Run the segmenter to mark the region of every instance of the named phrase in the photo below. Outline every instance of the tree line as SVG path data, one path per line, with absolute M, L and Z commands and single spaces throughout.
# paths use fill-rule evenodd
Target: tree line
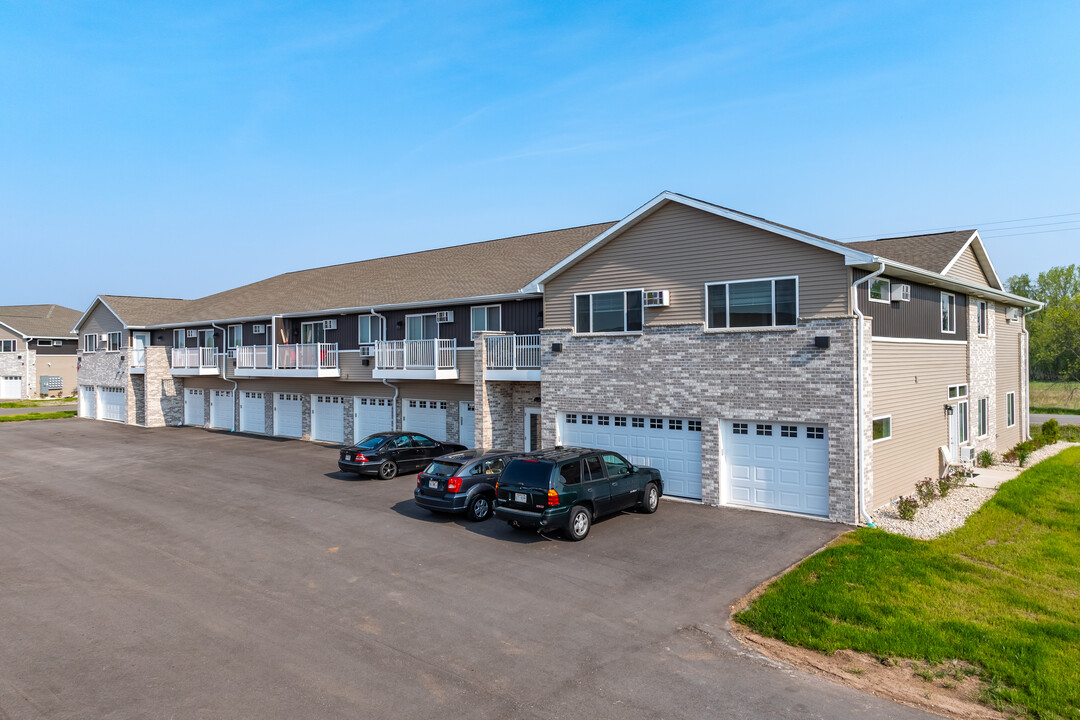
M 1026 322 L 1029 334 L 1030 376 L 1032 380 L 1080 382 L 1080 266 L 1073 264 L 1066 266 L 1056 266 L 1038 274 L 1034 281 L 1027 273 L 1009 277 L 1005 284 L 1009 292 L 1044 302 L 1047 306 L 1041 311 L 1030 315 Z

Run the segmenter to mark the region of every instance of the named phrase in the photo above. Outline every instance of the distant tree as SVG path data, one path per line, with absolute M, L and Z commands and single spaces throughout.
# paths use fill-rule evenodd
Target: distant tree
M 1080 381 L 1080 266 L 1074 265 L 1056 266 L 1040 273 L 1034 281 L 1026 274 L 1010 277 L 1006 282 L 1006 289 L 1010 292 L 1047 303 L 1045 309 L 1027 318 L 1027 328 L 1030 335 L 1030 377 L 1036 380 L 1055 380 Z

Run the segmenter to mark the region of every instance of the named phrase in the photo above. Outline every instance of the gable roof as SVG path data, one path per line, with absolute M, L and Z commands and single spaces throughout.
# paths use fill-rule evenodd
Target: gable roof
M 967 248 L 971 247 L 992 287 L 998 289 L 1003 287 L 976 230 L 968 229 L 920 235 L 885 238 L 875 240 L 846 243 L 850 247 L 877 255 L 889 260 L 946 275 Z
M 77 310 L 54 304 L 35 305 L 0 306 L 0 323 L 26 338 L 76 338 L 72 329 L 80 314 Z

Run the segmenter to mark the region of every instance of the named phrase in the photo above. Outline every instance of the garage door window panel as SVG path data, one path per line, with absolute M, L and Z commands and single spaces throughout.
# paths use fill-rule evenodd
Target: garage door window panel
M 710 284 L 706 286 L 706 323 L 708 329 L 754 328 L 765 327 L 790 327 L 796 325 L 798 312 L 797 292 L 797 277 L 790 277 Z
M 575 333 L 618 333 L 641 332 L 643 328 L 643 315 L 642 290 L 633 290 L 604 293 L 580 294 L 575 296 Z

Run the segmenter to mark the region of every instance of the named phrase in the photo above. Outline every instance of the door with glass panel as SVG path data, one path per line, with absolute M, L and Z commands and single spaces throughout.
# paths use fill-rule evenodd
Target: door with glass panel
M 406 367 L 435 367 L 435 340 L 438 336 L 438 327 L 435 314 L 410 315 L 406 315 L 406 338 L 405 343 Z

